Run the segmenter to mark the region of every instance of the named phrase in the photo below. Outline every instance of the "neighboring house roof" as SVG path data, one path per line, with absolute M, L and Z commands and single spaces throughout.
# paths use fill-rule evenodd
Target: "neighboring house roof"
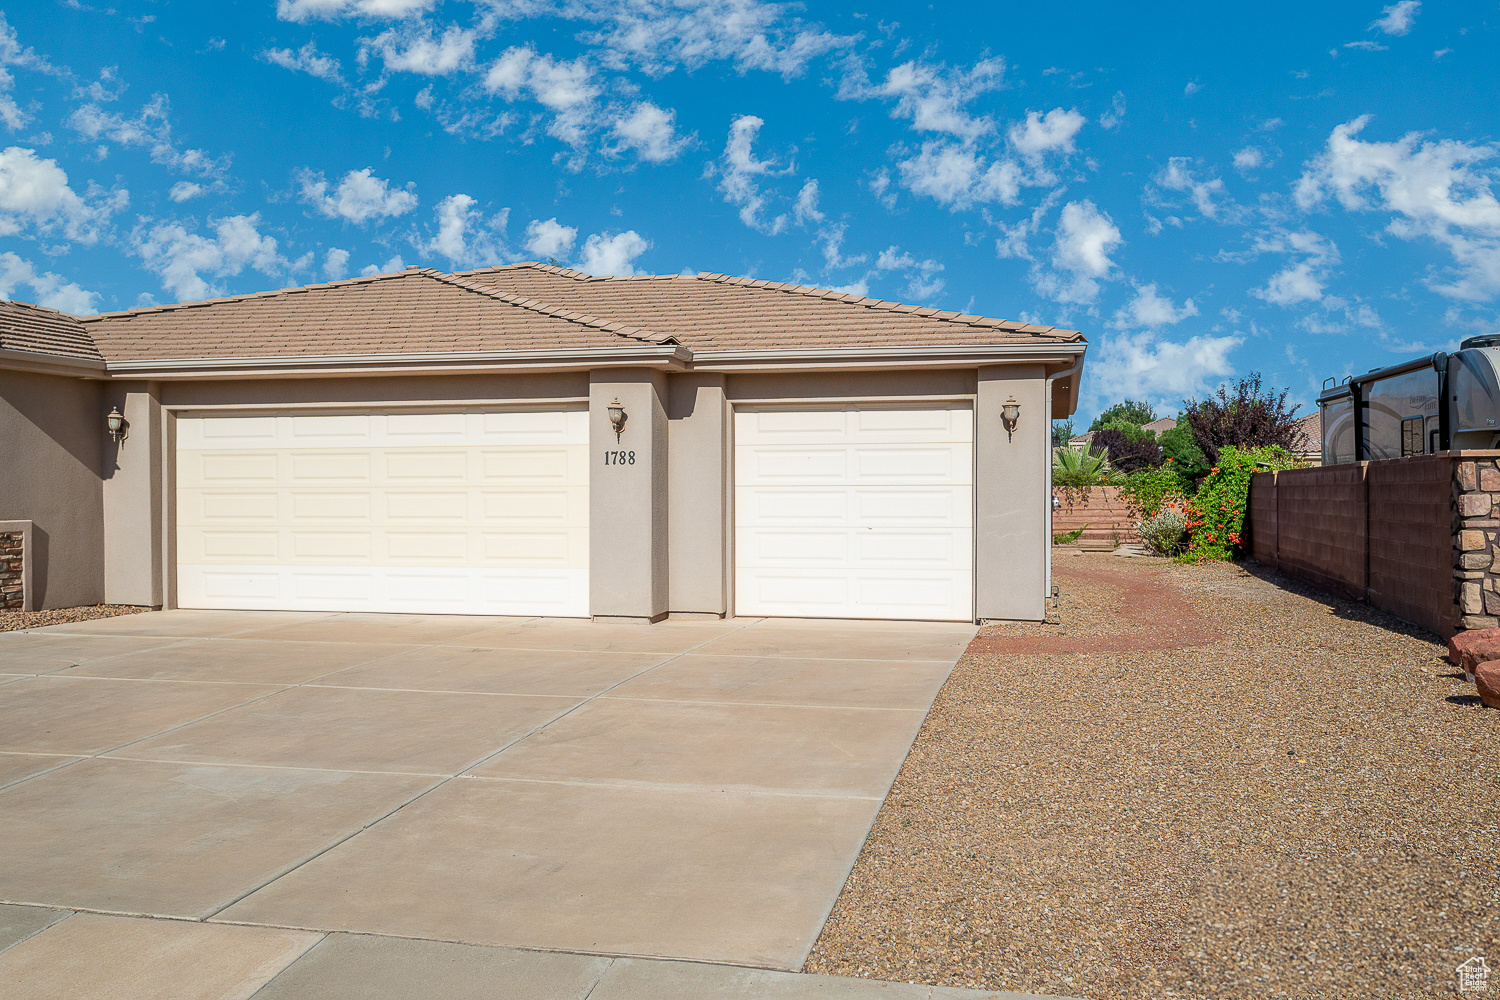
M 1322 454 L 1322 435 L 1321 412 L 1315 412 L 1296 421 L 1294 425 L 1296 431 L 1291 449 L 1294 454 L 1303 455 Z
M 694 351 L 900 346 L 905 345 L 975 345 L 1082 341 L 1080 332 L 900 304 L 837 291 L 709 273 L 634 277 L 596 277 L 554 266 L 526 263 L 460 273 L 481 284 L 669 334 Z
M 1164 417 L 1143 425 L 1143 429 L 1150 431 L 1159 438 L 1164 433 L 1175 428 L 1178 422 L 1175 418 Z
M 102 359 L 99 351 L 77 318 L 59 311 L 18 301 L 0 301 L 0 350 L 97 361 Z

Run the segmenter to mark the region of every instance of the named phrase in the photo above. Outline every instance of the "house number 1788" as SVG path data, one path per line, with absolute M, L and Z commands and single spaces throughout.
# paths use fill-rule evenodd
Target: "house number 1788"
M 629 451 L 604 451 L 605 460 L 604 465 L 633 465 L 636 461 L 636 454 L 633 450 Z

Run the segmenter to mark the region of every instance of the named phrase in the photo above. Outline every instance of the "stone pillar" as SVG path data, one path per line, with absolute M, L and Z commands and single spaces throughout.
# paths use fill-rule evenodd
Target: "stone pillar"
M 980 367 L 975 410 L 976 487 L 976 618 L 983 620 L 1044 621 L 1046 609 L 1048 560 L 1051 546 L 1047 532 L 1048 512 L 1047 480 L 1050 462 L 1050 421 L 1046 406 L 1045 367 L 1039 364 Z M 1008 434 L 1002 423 L 1002 408 L 1011 397 L 1020 406 L 1019 421 L 1013 434 Z
M 593 371 L 590 375 L 590 612 L 596 620 L 656 621 L 668 614 L 668 428 L 666 412 L 667 376 L 659 370 L 642 368 Z M 618 400 L 627 418 L 618 436 L 609 419 L 608 406 Z
M 668 418 L 668 492 L 672 500 L 669 513 L 669 542 L 670 610 L 673 615 L 722 617 L 730 613 L 728 543 L 732 491 L 729 456 L 731 410 L 726 398 L 724 374 L 687 373 L 670 375 Z
M 20 530 L 0 531 L 0 611 L 21 611 L 25 609 L 25 591 L 23 579 L 24 565 L 24 533 Z
M 163 471 L 162 412 L 156 383 L 142 382 L 107 383 L 104 395 L 104 409 L 118 407 L 127 421 L 127 435 L 117 443 L 105 436 L 102 466 L 104 538 L 104 595 L 105 603 L 162 607 L 164 590 L 162 485 Z

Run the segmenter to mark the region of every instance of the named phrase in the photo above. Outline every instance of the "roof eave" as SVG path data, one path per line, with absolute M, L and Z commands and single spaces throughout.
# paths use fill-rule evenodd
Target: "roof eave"
M 109 376 L 139 379 L 223 379 L 392 375 L 581 370 L 618 367 L 651 367 L 684 371 L 693 354 L 679 345 L 644 345 L 560 350 L 459 352 L 192 359 L 155 359 L 108 362 Z
M 106 364 L 103 360 L 0 348 L 0 369 L 87 378 L 106 378 Z
M 1087 342 L 1080 340 L 1027 344 L 910 346 L 879 348 L 860 347 L 848 348 L 695 351 L 691 367 L 695 370 L 729 371 L 953 368 L 1000 364 L 1060 362 L 1070 363 L 1086 352 Z

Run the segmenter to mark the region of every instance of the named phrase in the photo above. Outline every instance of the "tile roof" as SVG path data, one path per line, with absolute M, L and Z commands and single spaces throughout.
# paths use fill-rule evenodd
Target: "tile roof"
M 158 306 L 79 318 L 22 303 L 0 303 L 0 348 L 117 362 L 576 350 L 680 344 L 694 351 L 963 346 L 1079 342 L 1083 336 L 1071 331 L 924 308 L 801 286 L 713 274 L 601 278 L 545 264 L 521 264 L 450 274 L 414 267 L 396 273 L 202 301 Z
M 108 361 L 544 350 L 602 348 L 616 346 L 669 343 L 669 339 L 644 330 L 540 302 L 435 271 L 411 268 L 403 272 L 255 294 L 98 315 L 81 320 Z
M 0 349 L 65 357 L 101 360 L 100 353 L 78 319 L 65 313 L 19 301 L 0 301 Z
M 707 273 L 623 278 L 592 276 L 555 266 L 527 263 L 462 272 L 458 276 L 490 287 L 617 320 L 669 335 L 694 351 L 854 347 L 953 346 L 1082 341 L 1082 334 L 1073 331 L 912 306 L 812 287 Z

